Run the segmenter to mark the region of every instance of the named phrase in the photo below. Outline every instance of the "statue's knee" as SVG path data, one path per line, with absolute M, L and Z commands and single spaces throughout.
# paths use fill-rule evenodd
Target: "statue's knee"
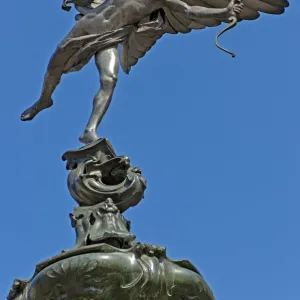
M 118 78 L 116 74 L 110 73 L 109 74 L 105 74 L 102 76 L 101 77 L 101 81 L 102 87 L 106 87 L 110 88 L 115 86 L 117 82 Z

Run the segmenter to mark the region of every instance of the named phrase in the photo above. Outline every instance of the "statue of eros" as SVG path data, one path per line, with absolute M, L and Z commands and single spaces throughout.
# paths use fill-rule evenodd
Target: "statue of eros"
M 245 20 L 253 20 L 259 18 L 259 12 L 274 14 L 282 14 L 290 3 L 286 0 L 64 0 L 62 8 L 66 10 L 71 10 L 69 4 L 73 4 L 79 13 L 76 17 L 76 24 L 69 33 L 58 46 L 51 58 L 45 76 L 40 99 L 22 113 L 21 120 L 26 121 L 32 120 L 39 112 L 53 105 L 52 95 L 59 83 L 63 74 L 74 71 L 78 71 L 89 62 L 91 58 L 95 57 L 95 62 L 100 74 L 100 88 L 94 99 L 92 112 L 86 128 L 79 139 L 82 143 L 87 144 L 98 140 L 97 129 L 110 104 L 117 81 L 120 64 L 127 75 L 131 67 L 135 65 L 155 43 L 159 39 L 166 33 L 187 33 L 195 29 L 202 29 L 206 27 L 218 26 L 223 22 L 228 22 L 234 18 L 238 21 Z

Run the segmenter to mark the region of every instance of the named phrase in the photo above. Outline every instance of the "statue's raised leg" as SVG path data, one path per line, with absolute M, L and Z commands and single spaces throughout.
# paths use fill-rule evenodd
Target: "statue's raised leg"
M 101 79 L 102 87 L 102 92 L 98 93 L 95 99 L 94 112 L 87 128 L 88 132 L 97 127 L 108 107 L 115 84 L 119 64 L 117 56 L 117 51 L 114 47 L 125 40 L 127 36 L 131 31 L 131 27 L 127 27 L 116 30 L 110 32 L 106 32 L 101 29 L 90 32 L 86 30 L 91 22 L 90 18 L 81 18 L 66 37 L 59 45 L 50 60 L 44 82 L 41 95 L 38 101 L 22 113 L 21 120 L 26 121 L 32 120 L 39 112 L 51 106 L 53 102 L 51 98 L 53 93 L 60 82 L 62 75 L 71 72 L 78 71 L 89 62 L 92 57 L 96 54 L 96 59 L 97 65 L 102 74 Z M 82 140 L 90 140 L 85 135 Z M 101 114 L 95 112 L 100 110 L 99 106 L 101 106 Z M 104 52 L 103 49 L 109 49 Z
M 65 64 L 68 59 L 76 50 L 71 51 L 68 49 L 63 48 L 67 41 L 68 36 L 57 48 L 50 60 L 48 66 L 47 71 L 45 75 L 41 94 L 39 100 L 35 102 L 32 106 L 25 110 L 21 116 L 21 121 L 29 121 L 33 119 L 39 112 L 52 106 L 53 105 L 52 96 L 56 88 L 59 84 L 62 76 L 64 72 L 64 68 Z
M 29 121 L 33 119 L 39 112 L 52 106 L 53 102 L 51 97 L 54 91 L 60 82 L 62 74 L 63 73 L 58 70 L 53 71 L 55 72 L 48 70 L 45 76 L 42 93 L 40 99 L 22 113 L 21 118 L 22 121 Z
M 29 121 L 33 119 L 39 112 L 52 106 L 53 102 L 51 97 L 61 80 L 63 73 L 66 73 L 65 67 L 70 58 L 79 50 L 83 43 L 78 42 L 73 44 L 71 39 L 83 37 L 88 34 L 84 30 L 84 22 L 78 22 L 72 29 L 69 33 L 58 46 L 56 50 L 53 54 L 49 62 L 46 74 L 45 74 L 42 91 L 39 100 L 35 102 L 32 106 L 27 109 L 22 113 L 21 118 L 22 121 Z

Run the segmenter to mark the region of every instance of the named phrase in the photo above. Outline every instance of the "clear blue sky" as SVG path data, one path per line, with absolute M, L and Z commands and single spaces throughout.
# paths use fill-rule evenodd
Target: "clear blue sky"
M 254 22 L 244 22 L 223 37 L 221 43 L 237 53 L 235 60 L 214 47 L 214 38 L 220 28 L 207 29 L 186 35 L 164 36 L 153 49 L 134 67 L 130 76 L 121 73 L 119 82 L 112 105 L 101 127 L 100 135 L 109 138 L 118 153 L 130 156 L 134 165 L 139 166 L 148 180 L 148 188 L 144 202 L 126 213 L 133 226 L 132 230 L 140 241 L 166 246 L 170 257 L 191 260 L 204 275 L 219 300 L 300 300 L 300 262 L 299 214 L 300 178 L 300 118 L 299 85 L 300 53 L 299 30 L 300 4 L 298 0 L 291 0 L 291 6 L 283 16 L 264 16 Z M 1 81 L 2 115 L 0 122 L 2 130 L 1 164 L 2 208 L 0 223 L 2 241 L 0 251 L 0 298 L 4 299 L 14 278 L 27 278 L 31 276 L 37 263 L 73 245 L 75 237 L 67 215 L 75 205 L 66 188 L 66 173 L 64 163 L 60 159 L 63 151 L 80 146 L 78 139 L 89 116 L 93 97 L 98 87 L 98 75 L 92 62 L 81 72 L 67 75 L 54 96 L 55 106 L 43 113 L 31 123 L 20 123 L 19 116 L 38 96 L 48 60 L 57 44 L 74 23 L 74 9 L 70 14 L 60 10 L 61 1 L 30 1 L 10 2 L 2 12 Z

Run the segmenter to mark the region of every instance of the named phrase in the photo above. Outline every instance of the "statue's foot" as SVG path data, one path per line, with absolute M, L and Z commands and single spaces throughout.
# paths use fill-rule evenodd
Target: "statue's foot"
M 52 106 L 53 104 L 53 102 L 51 98 L 50 100 L 46 101 L 38 101 L 33 105 L 29 108 L 24 111 L 21 116 L 21 120 L 24 121 L 29 121 L 33 119 L 37 114 L 43 110 L 48 108 Z
M 80 142 L 85 144 L 89 144 L 98 140 L 99 138 L 95 130 L 85 130 L 82 136 L 80 136 L 79 140 Z

